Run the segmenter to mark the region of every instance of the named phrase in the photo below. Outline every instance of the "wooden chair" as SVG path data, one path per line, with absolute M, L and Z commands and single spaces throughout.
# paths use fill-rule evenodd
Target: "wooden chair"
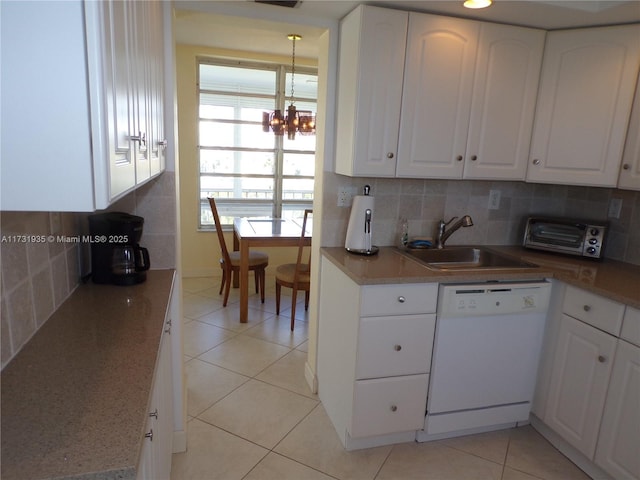
M 217 209 L 214 198 L 208 198 L 213 215 L 217 234 L 221 249 L 220 265 L 223 273 L 219 295 L 224 290 L 223 306 L 226 307 L 229 295 L 233 272 L 239 272 L 240 266 L 240 252 L 233 251 L 229 252 L 226 245 Z M 265 300 L 265 270 L 268 265 L 268 255 L 263 252 L 250 250 L 249 255 L 249 271 L 254 270 L 256 294 L 260 291 L 262 304 Z
M 305 234 L 308 216 L 312 214 L 312 210 L 306 209 L 304 215 L 301 234 L 298 249 L 297 260 L 295 264 L 291 263 L 278 266 L 275 274 L 276 280 L 276 311 L 279 316 L 280 310 L 280 303 L 281 287 L 284 286 L 292 289 L 291 326 L 291 332 L 294 328 L 297 294 L 298 290 L 305 290 L 305 310 L 308 310 L 309 303 L 310 281 L 310 266 L 311 256 L 310 252 L 306 262 L 302 261 L 305 238 Z

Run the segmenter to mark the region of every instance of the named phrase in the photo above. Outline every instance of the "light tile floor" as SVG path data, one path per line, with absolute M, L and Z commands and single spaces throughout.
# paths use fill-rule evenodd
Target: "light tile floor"
M 261 304 L 257 295 L 250 295 L 249 323 L 239 324 L 238 291 L 233 289 L 228 307 L 222 308 L 218 279 L 208 278 L 184 279 L 184 347 L 188 394 L 188 451 L 173 456 L 172 480 L 315 480 L 330 479 L 353 480 L 466 480 L 568 480 L 589 478 L 554 448 L 530 426 L 428 443 L 407 443 L 350 452 L 344 450 L 317 396 L 311 393 L 304 378 L 307 344 L 307 318 L 302 304 L 297 309 L 294 333 L 290 333 L 290 297 L 283 297 L 281 315 L 275 316 L 275 295 L 273 286 L 268 290 L 265 305 Z

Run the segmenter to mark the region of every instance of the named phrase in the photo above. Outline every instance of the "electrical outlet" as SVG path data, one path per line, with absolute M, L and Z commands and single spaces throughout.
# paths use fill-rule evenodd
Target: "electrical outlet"
M 499 190 L 491 190 L 489 194 L 489 198 L 488 207 L 489 210 L 495 210 L 499 209 L 501 196 L 501 191 Z
M 337 206 L 340 207 L 346 207 L 351 206 L 352 200 L 352 194 L 348 189 L 344 188 L 340 190 L 339 190 L 337 198 Z
M 612 198 L 610 202 L 608 213 L 608 217 L 617 219 L 620 218 L 621 210 L 623 201 L 622 198 Z

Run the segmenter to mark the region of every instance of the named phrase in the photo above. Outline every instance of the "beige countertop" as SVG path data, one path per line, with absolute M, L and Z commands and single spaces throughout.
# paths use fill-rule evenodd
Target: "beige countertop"
M 1 434 L 2 438 L 1 475 L 3 480 L 32 480 L 48 478 L 115 479 L 134 479 L 148 415 L 147 411 L 154 372 L 174 275 L 173 269 L 148 271 L 147 282 L 133 286 L 83 284 L 72 294 L 4 369 L 1 375 Z
M 353 280 L 360 285 L 432 282 L 447 283 L 498 280 L 529 280 L 545 278 L 554 278 L 636 308 L 640 308 L 640 266 L 607 259 L 597 261 L 531 250 L 518 246 L 488 246 L 489 249 L 525 260 L 538 266 L 537 268 L 482 271 L 441 271 L 430 268 L 404 255 L 396 247 L 382 247 L 377 255 L 365 256 L 351 254 L 341 247 L 322 247 L 321 252 Z

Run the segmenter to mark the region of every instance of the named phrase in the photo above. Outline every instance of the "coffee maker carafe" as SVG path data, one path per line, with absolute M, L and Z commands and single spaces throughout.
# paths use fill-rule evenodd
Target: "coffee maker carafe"
M 150 266 L 148 250 L 139 244 L 142 234 L 144 219 L 141 217 L 121 212 L 108 212 L 89 216 L 91 247 L 92 279 L 94 283 L 102 284 L 133 285 L 146 281 L 146 272 Z

